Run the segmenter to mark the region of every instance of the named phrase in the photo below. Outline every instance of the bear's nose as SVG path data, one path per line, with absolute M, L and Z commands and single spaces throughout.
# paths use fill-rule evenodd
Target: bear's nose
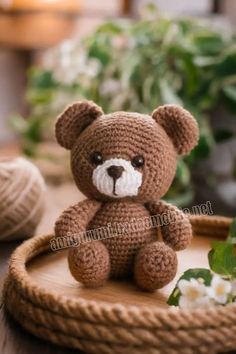
M 124 170 L 125 169 L 121 166 L 117 166 L 113 165 L 108 168 L 107 167 L 107 172 L 109 176 L 116 180 L 116 179 L 120 178 Z

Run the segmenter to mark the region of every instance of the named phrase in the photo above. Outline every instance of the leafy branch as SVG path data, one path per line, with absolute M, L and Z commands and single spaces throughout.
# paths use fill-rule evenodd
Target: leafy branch
M 149 113 L 159 105 L 167 103 L 178 103 L 190 110 L 198 121 L 200 128 L 200 139 L 198 145 L 187 158 L 182 159 L 178 166 L 176 177 L 167 197 L 178 205 L 185 205 L 190 203 L 194 195 L 194 191 L 191 178 L 191 167 L 196 160 L 208 157 L 215 142 L 231 138 L 235 132 L 226 129 L 214 131 L 211 126 L 211 117 L 220 107 L 230 114 L 236 114 L 236 37 L 231 32 L 227 36 L 212 28 L 211 24 L 194 19 L 168 19 L 161 16 L 153 6 L 145 9 L 145 15 L 138 21 L 119 20 L 105 23 L 98 27 L 90 36 L 79 42 L 74 40 L 65 42 L 56 49 L 52 49 L 44 56 L 42 68 L 32 68 L 29 72 L 28 88 L 26 96 L 30 109 L 30 114 L 27 120 L 18 115 L 12 116 L 11 123 L 14 129 L 21 135 L 24 152 L 29 155 L 37 155 L 37 145 L 46 139 L 52 139 L 54 122 L 57 115 L 69 102 L 85 98 L 93 100 L 103 107 L 105 112 L 121 110 L 136 111 L 143 113 Z
M 209 252 L 208 257 L 209 265 L 209 269 L 202 268 L 190 269 L 184 272 L 178 281 L 174 289 L 168 299 L 167 304 L 179 307 L 181 298 L 185 296 L 181 290 L 181 282 L 185 281 L 189 292 L 189 305 L 199 305 L 201 304 L 196 302 L 198 287 L 204 285 L 209 293 L 210 286 L 215 277 L 218 288 L 216 286 L 216 294 L 220 295 L 224 292 L 224 288 L 228 283 L 228 289 L 230 289 L 225 297 L 226 301 L 230 302 L 234 301 L 236 294 L 232 294 L 233 290 L 231 284 L 235 284 L 236 274 L 236 254 L 235 250 L 236 234 L 236 218 L 232 221 L 227 239 L 224 241 L 214 241 L 212 244 L 212 248 Z M 203 298 L 209 299 L 204 293 Z M 201 294 L 198 295 L 201 299 Z

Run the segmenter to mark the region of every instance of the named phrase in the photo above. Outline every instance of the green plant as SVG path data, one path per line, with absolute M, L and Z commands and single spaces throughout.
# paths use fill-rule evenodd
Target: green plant
M 212 249 L 208 252 L 209 269 L 203 268 L 195 268 L 185 271 L 178 281 L 174 289 L 168 299 L 167 304 L 174 306 L 181 306 L 181 299 L 183 307 L 196 307 L 209 306 L 217 304 L 224 304 L 236 301 L 236 255 L 235 251 L 236 229 L 236 218 L 234 218 L 231 224 L 228 236 L 225 241 L 214 241 L 212 244 Z M 215 297 L 216 302 L 212 303 L 212 302 L 208 295 L 212 296 L 212 293 L 209 293 L 210 286 L 215 277 L 215 283 L 213 294 Z M 184 287 L 180 285 L 182 281 L 187 288 L 184 295 L 183 293 Z M 203 291 L 199 291 L 199 287 L 203 287 Z
M 29 119 L 25 122 L 18 116 L 12 118 L 13 124 L 17 126 L 23 137 L 23 149 L 28 154 L 35 154 L 37 143 L 45 138 L 45 134 L 49 132 L 57 115 L 69 102 L 86 97 L 93 100 L 103 107 L 104 111 L 126 110 L 150 113 L 157 106 L 166 103 L 175 103 L 183 105 L 194 114 L 198 121 L 200 128 L 200 138 L 198 146 L 189 157 L 181 160 L 177 170 L 175 181 L 167 197 L 173 199 L 178 204 L 188 204 L 193 196 L 193 189 L 191 185 L 191 175 L 189 171 L 193 163 L 198 159 L 207 157 L 216 140 L 226 139 L 232 136 L 232 132 L 222 131 L 213 132 L 210 123 L 210 117 L 212 113 L 220 105 L 230 112 L 236 113 L 236 37 L 229 35 L 227 39 L 219 32 L 210 28 L 209 24 L 190 19 L 167 19 L 160 16 L 154 7 L 150 7 L 146 17 L 138 21 L 121 21 L 104 23 L 91 35 L 80 42 L 65 42 L 58 49 L 52 50 L 45 57 L 43 68 L 32 68 L 29 73 L 29 81 L 27 93 L 27 98 L 31 111 Z

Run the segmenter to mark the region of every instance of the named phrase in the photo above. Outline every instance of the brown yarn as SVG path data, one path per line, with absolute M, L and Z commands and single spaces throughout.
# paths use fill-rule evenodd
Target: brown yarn
M 68 260 L 70 270 L 75 279 L 83 284 L 88 287 L 95 287 L 100 286 L 105 283 L 109 276 L 110 270 L 110 263 L 109 254 L 106 247 L 103 243 L 99 241 L 95 241 L 80 245 L 80 247 L 73 248 L 69 251 Z
M 132 275 L 135 256 L 141 247 L 153 241 L 157 240 L 157 233 L 156 229 L 148 229 L 132 230 L 129 226 L 133 220 L 143 220 L 151 216 L 148 211 L 142 204 L 120 201 L 115 201 L 117 202 L 104 203 L 90 223 L 87 229 L 97 229 L 101 227 L 106 227 L 110 222 L 111 226 L 117 226 L 117 230 L 120 235 L 119 235 L 114 238 L 107 238 L 103 240 L 103 242 L 109 252 L 111 265 L 110 277 L 115 278 L 124 277 Z
M 142 204 L 120 201 L 105 203 L 102 205 L 95 201 L 86 200 L 71 207 L 64 212 L 56 223 L 55 228 L 56 236 L 77 235 L 82 231 L 89 230 L 98 230 L 102 228 L 106 228 L 112 219 L 111 227 L 121 226 L 121 229 L 117 228 L 119 235 L 115 237 L 103 239 L 102 243 L 85 244 L 69 251 L 69 267 L 74 278 L 89 287 L 102 286 L 108 277 L 114 278 L 132 276 L 134 271 L 134 279 L 141 288 L 148 290 L 148 283 L 150 287 L 150 291 L 165 285 L 172 280 L 176 273 L 177 267 L 177 261 L 175 253 L 170 249 L 179 250 L 184 249 L 190 242 L 192 235 L 191 225 L 187 217 L 179 210 L 175 207 L 162 201 L 158 203 L 148 203 L 145 208 Z M 142 228 L 142 223 L 139 227 L 138 221 L 143 221 L 150 218 L 151 215 L 158 215 L 166 212 L 170 212 L 175 219 L 174 222 L 162 227 L 162 235 L 167 246 L 159 244 L 161 242 L 153 242 L 158 239 L 157 228 Z M 129 228 L 133 221 L 137 223 L 137 229 Z M 147 247 L 148 243 L 151 247 Z
M 39 337 L 60 345 L 78 349 L 93 353 L 127 353 L 189 354 L 226 352 L 235 349 L 236 345 L 235 333 L 236 329 L 236 304 L 215 307 L 207 309 L 183 310 L 175 308 L 161 309 L 155 306 L 142 306 L 114 304 L 104 302 L 87 300 L 80 298 L 70 298 L 57 294 L 50 289 L 40 288 L 28 274 L 26 265 L 30 260 L 38 255 L 49 251 L 50 247 L 49 242 L 52 236 L 48 235 L 32 239 L 19 246 L 11 258 L 8 275 L 4 287 L 4 301 L 5 305 L 15 319 L 19 321 L 24 328 Z M 226 236 L 231 220 L 228 218 L 195 216 L 190 218 L 194 231 L 200 227 L 206 231 L 200 236 L 210 236 L 217 233 L 218 228 L 222 230 L 221 237 Z
M 186 110 L 180 107 L 173 105 L 165 105 L 157 108 L 152 114 L 152 116 L 156 121 L 159 124 L 164 128 L 168 135 L 172 140 L 176 149 L 179 154 L 185 154 L 191 150 L 197 143 L 199 134 L 197 123 L 190 113 Z
M 135 279 L 138 285 L 142 288 L 146 290 L 153 290 L 161 288 L 169 283 L 175 277 L 177 270 L 177 257 L 175 252 L 168 246 L 161 242 L 154 242 L 149 244 L 148 244 L 139 251 L 136 257 L 135 264 L 134 273 Z
M 141 170 L 144 176 L 142 185 L 137 196 L 124 198 L 130 200 L 138 202 L 145 202 L 160 199 L 167 191 L 171 184 L 175 174 L 177 154 L 170 139 L 162 127 L 157 125 L 151 117 L 136 113 L 122 112 L 116 112 L 109 115 L 101 116 L 83 131 L 74 144 L 71 154 L 71 168 L 75 182 L 80 190 L 89 198 L 104 201 L 113 201 L 114 199 L 99 192 L 93 184 L 91 179 L 92 173 L 95 167 L 91 162 L 91 154 L 96 151 L 101 152 L 105 161 L 115 157 L 131 161 L 134 156 L 138 155 L 142 155 L 145 161 L 145 165 Z
M 147 207 L 150 211 L 151 215 L 161 215 L 166 213 L 170 219 L 167 226 L 162 226 L 161 230 L 164 242 L 176 251 L 184 250 L 190 243 L 192 238 L 192 229 L 191 225 L 187 216 L 180 211 L 177 207 L 165 202 L 161 200 L 161 201 L 154 203 L 147 203 Z
M 176 271 L 176 257 L 169 247 L 176 251 L 184 249 L 189 245 L 192 235 L 191 225 L 183 214 L 174 207 L 160 201 L 161 197 L 167 192 L 174 178 L 178 154 L 186 154 L 196 145 L 198 138 L 198 129 L 197 124 L 191 114 L 182 108 L 172 105 L 161 106 L 154 111 L 152 116 L 131 112 L 116 112 L 109 114 L 104 114 L 101 108 L 91 101 L 81 101 L 71 105 L 60 115 L 56 124 L 56 137 L 59 143 L 64 147 L 71 150 L 71 167 L 74 179 L 80 190 L 88 197 L 88 201 L 70 208 L 63 213 L 55 227 L 56 236 L 65 236 L 69 233 L 73 235 L 83 231 L 105 227 L 109 224 L 130 224 L 134 220 L 147 218 L 155 214 L 171 213 L 176 216 L 176 222 L 162 228 L 163 241 L 170 247 L 160 246 L 157 242 L 157 228 L 124 232 L 114 239 L 108 238 L 102 242 L 106 249 L 99 243 L 97 251 L 95 246 L 82 246 L 79 250 L 70 252 L 69 261 L 70 268 L 74 277 L 88 286 L 102 285 L 107 277 L 118 277 L 133 276 L 135 267 L 135 279 L 141 287 L 147 289 L 147 283 L 152 291 L 155 283 L 157 288 L 173 278 Z M 100 156 L 101 163 L 116 159 L 122 160 L 130 166 L 134 175 L 139 176 L 141 181 L 136 194 L 115 199 L 107 193 L 103 192 L 93 180 L 93 174 L 98 166 L 91 157 L 95 155 Z M 152 243 L 150 251 L 154 260 L 160 257 L 160 263 L 156 262 L 156 271 L 151 267 L 145 254 L 146 245 Z M 143 164 L 137 166 L 133 161 L 140 156 Z M 99 262 L 103 255 L 106 262 L 97 265 L 95 259 Z M 126 184 L 130 189 L 132 179 L 127 178 Z M 93 199 L 102 203 L 93 206 Z M 108 169 L 104 172 L 109 177 Z M 117 171 L 117 166 L 111 166 Z M 107 186 L 110 180 L 105 180 Z M 142 274 L 138 276 L 139 269 Z M 124 171 L 124 166 L 119 167 Z M 89 260 L 89 255 L 94 258 Z M 109 261 L 107 255 L 108 250 Z
M 65 210 L 61 216 L 58 219 L 55 224 L 55 233 L 57 237 L 63 237 L 67 236 L 69 237 L 75 234 L 75 233 L 79 235 L 79 233 L 85 230 L 87 225 L 93 217 L 98 210 L 101 205 L 102 204 L 94 200 L 84 200 L 76 205 L 72 206 Z
M 45 193 L 46 188 L 44 180 L 37 167 L 24 158 L 19 157 L 12 159 L 0 160 L 0 241 L 8 241 L 16 239 L 21 239 L 28 238 L 34 235 L 35 230 L 42 217 L 44 211 Z
M 80 101 L 82 102 L 77 102 L 68 106 L 62 114 L 58 118 L 55 129 L 56 129 L 56 136 L 58 140 L 58 143 L 67 149 L 71 149 L 77 138 L 80 133 L 90 124 L 103 113 L 102 109 L 94 103 L 90 101 Z M 76 119 L 74 118 L 79 115 L 80 119 Z
M 93 184 L 91 177 L 95 166 L 91 162 L 91 154 L 97 151 L 102 153 L 104 160 L 114 157 L 121 158 L 131 161 L 134 156 L 139 155 L 144 156 L 145 164 L 143 170 L 144 180 L 137 197 L 126 198 L 140 202 L 146 202 L 159 200 L 168 190 L 171 184 L 175 174 L 177 153 L 180 149 L 182 154 L 187 154 L 197 144 L 198 130 L 197 123 L 189 112 L 180 107 L 172 105 L 161 106 L 154 111 L 152 116 L 131 112 L 116 112 L 109 114 L 104 114 L 101 108 L 91 101 L 80 101 L 69 106 L 59 117 L 56 124 L 56 137 L 59 144 L 68 149 L 71 149 L 71 166 L 75 182 L 81 191 L 89 198 L 105 201 L 109 201 L 113 199 L 100 193 Z

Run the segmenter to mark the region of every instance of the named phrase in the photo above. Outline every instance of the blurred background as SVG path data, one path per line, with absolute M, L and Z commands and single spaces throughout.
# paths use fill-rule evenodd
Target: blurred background
M 126 110 L 149 113 L 160 104 L 169 103 L 176 103 L 184 106 L 194 114 L 199 123 L 201 135 L 198 147 L 187 157 L 179 161 L 174 183 L 165 198 L 181 207 L 202 203 L 210 201 L 215 214 L 236 215 L 236 2 L 231 0 L 199 0 L 195 2 L 187 0 L 157 0 L 150 2 L 143 0 L 112 0 L 108 1 L 76 0 L 0 0 L 0 157 L 13 156 L 21 154 L 26 156 L 39 166 L 48 183 L 52 185 L 60 185 L 71 183 L 68 154 L 55 143 L 53 131 L 56 116 L 68 103 L 83 98 L 92 99 L 103 107 L 104 111 Z

